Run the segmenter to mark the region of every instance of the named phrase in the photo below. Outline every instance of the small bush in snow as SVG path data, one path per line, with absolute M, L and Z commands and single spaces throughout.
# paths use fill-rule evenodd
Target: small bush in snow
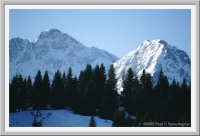
M 35 114 L 35 112 L 30 112 L 31 115 L 34 116 L 34 120 L 32 124 L 33 127 L 42 127 L 42 121 L 51 115 L 51 113 L 48 113 L 46 117 L 44 117 L 38 122 L 36 118 L 44 116 L 43 115 L 43 113 L 40 113 L 38 110 Z

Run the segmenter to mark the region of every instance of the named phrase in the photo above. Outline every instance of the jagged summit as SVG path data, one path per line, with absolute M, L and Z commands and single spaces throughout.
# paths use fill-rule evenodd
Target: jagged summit
M 145 48 L 146 47 L 147 48 L 149 46 L 154 46 L 155 45 L 165 48 L 176 47 L 174 46 L 169 45 L 166 41 L 165 41 L 161 39 L 157 39 L 153 40 L 146 40 L 137 48 Z
M 103 63 L 107 70 L 111 63 L 113 63 L 119 59 L 119 58 L 112 54 L 104 50 L 99 49 L 95 47 L 87 47 L 69 35 L 65 33 L 63 33 L 59 30 L 55 29 L 47 29 L 39 34 L 34 40 L 33 42 L 30 42 L 21 38 L 17 39 L 12 39 L 9 41 L 10 67 L 10 79 L 17 74 L 22 74 L 23 77 L 28 77 L 29 75 L 34 79 L 37 70 L 41 70 L 42 74 L 47 70 L 51 79 L 53 78 L 53 74 L 59 69 L 61 72 L 66 71 L 67 73 L 68 68 L 71 67 L 74 75 L 78 76 L 81 70 L 83 70 L 87 64 L 91 64 L 93 67 L 99 65 Z
M 51 28 L 52 29 L 46 29 L 46 30 L 41 32 L 33 41 L 33 43 L 39 42 L 38 41 L 38 40 L 42 40 L 46 38 L 52 38 L 50 37 L 55 38 L 59 38 L 61 36 L 62 32 L 60 30 Z
M 169 83 L 171 83 L 173 79 L 174 79 L 180 83 L 182 83 L 183 78 L 185 78 L 188 83 L 190 82 L 191 74 L 190 72 L 191 68 L 191 62 L 189 56 L 183 51 L 179 49 L 178 49 L 174 46 L 169 45 L 168 43 L 163 40 L 159 39 L 155 39 L 157 40 L 146 40 L 135 50 L 129 53 L 113 64 L 116 69 L 117 76 L 118 82 L 118 87 L 121 91 L 122 77 L 127 71 L 131 66 L 132 68 L 139 78 L 142 73 L 143 68 L 144 69 L 153 76 L 153 80 L 155 84 L 157 81 L 157 79 L 160 69 L 162 69 L 165 75 L 168 77 Z
M 23 77 L 27 77 L 30 75 L 34 79 L 36 72 L 40 69 L 43 75 L 46 70 L 47 70 L 51 79 L 53 78 L 53 74 L 59 69 L 61 72 L 66 71 L 71 67 L 74 75 L 78 76 L 81 70 L 83 70 L 87 64 L 91 64 L 93 67 L 97 65 L 103 63 L 107 71 L 111 63 L 113 64 L 116 70 L 116 74 L 118 81 L 117 85 L 120 93 L 122 88 L 121 86 L 122 82 L 122 78 L 129 68 L 131 67 L 138 77 L 142 74 L 142 70 L 144 69 L 153 76 L 153 82 L 156 83 L 158 75 L 161 68 L 165 74 L 168 78 L 170 84 L 174 78 L 181 84 L 184 77 L 189 84 L 191 77 L 191 62 L 189 56 L 183 51 L 169 44 L 165 41 L 161 39 L 149 40 L 145 40 L 137 49 L 130 52 L 124 56 L 120 59 L 114 55 L 104 50 L 99 49 L 95 47 L 87 47 L 66 33 L 62 33 L 59 29 L 47 29 L 39 34 L 34 40 L 33 42 L 20 38 L 14 38 L 9 41 L 9 49 L 10 79 L 17 74 L 22 74 Z
M 49 32 L 53 31 L 62 32 L 59 30 L 54 28 L 51 28 L 47 29 L 43 32 Z

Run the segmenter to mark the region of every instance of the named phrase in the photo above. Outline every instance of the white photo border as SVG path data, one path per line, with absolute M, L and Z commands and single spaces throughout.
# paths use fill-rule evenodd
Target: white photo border
M 199 134 L 199 70 L 199 12 L 199 1 L 171 1 L 171 4 L 165 0 L 163 4 L 159 1 L 153 1 L 148 3 L 145 1 L 115 1 L 98 1 L 95 4 L 94 1 L 85 1 L 85 3 L 81 3 L 80 1 L 63 1 L 57 2 L 52 0 L 32 1 L 27 2 L 22 0 L 18 1 L 1 0 L 1 34 L 0 38 L 1 44 L 1 83 L 0 81 L 1 89 L 1 127 L 1 134 L 12 135 L 24 135 L 37 134 L 41 135 L 45 134 L 52 135 L 69 135 L 76 134 L 80 135 L 84 134 L 91 135 L 101 134 L 128 135 L 144 135 L 151 134 L 155 135 L 168 134 L 179 134 L 184 135 L 195 134 Z M 102 128 L 77 127 L 64 128 L 56 127 L 46 127 L 42 128 L 30 127 L 9 127 L 9 105 L 8 101 L 9 91 L 9 42 L 9 9 L 14 9 L 12 8 L 19 9 L 57 9 L 57 8 L 62 9 L 120 9 L 182 9 L 191 9 L 191 78 L 191 97 L 192 95 L 191 104 L 191 127 L 179 127 L 173 128 L 169 127 L 165 128 L 161 127 L 148 127 L 138 127 L 133 129 L 127 128 L 108 128 L 100 127 Z

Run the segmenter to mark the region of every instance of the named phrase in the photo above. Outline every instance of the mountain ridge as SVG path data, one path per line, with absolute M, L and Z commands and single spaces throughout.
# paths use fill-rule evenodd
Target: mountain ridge
M 10 69 L 9 67 L 10 75 L 10 79 L 17 74 L 21 74 L 25 77 L 31 76 L 33 80 L 38 69 L 40 69 L 43 75 L 46 69 L 49 73 L 51 80 L 52 80 L 54 74 L 58 69 L 62 72 L 67 71 L 70 66 L 74 76 L 78 76 L 81 70 L 83 70 L 87 64 L 91 64 L 93 68 L 94 67 L 103 63 L 108 71 L 110 64 L 113 64 L 116 70 L 116 76 L 118 80 L 117 86 L 120 91 L 122 90 L 121 83 L 122 85 L 122 77 L 130 66 L 139 78 L 143 69 L 152 75 L 155 84 L 161 67 L 166 76 L 167 76 L 170 84 L 174 79 L 180 83 L 182 78 L 186 78 L 187 84 L 191 79 L 191 63 L 190 59 L 187 54 L 183 51 L 174 46 L 172 46 L 165 41 L 161 39 L 150 40 L 146 40 L 139 46 L 134 50 L 128 53 L 121 58 L 119 58 L 112 54 L 107 51 L 94 47 L 88 47 L 84 45 L 66 33 L 62 33 L 60 30 L 52 28 L 41 32 L 31 43 L 28 39 L 16 38 L 12 38 L 9 42 L 9 55 Z
M 134 50 L 121 58 L 121 59 L 114 63 L 114 66 L 116 70 L 116 73 L 118 81 L 118 89 L 122 91 L 122 77 L 127 71 L 130 68 L 130 66 L 139 78 L 142 73 L 142 70 L 145 68 L 146 72 L 150 73 L 153 78 L 154 84 L 157 82 L 157 78 L 160 71 L 162 69 L 164 73 L 168 78 L 169 83 L 171 83 L 173 79 L 174 79 L 180 83 L 182 83 L 182 78 L 186 78 L 187 83 L 189 83 L 191 78 L 191 72 L 190 74 L 191 66 L 191 62 L 189 56 L 183 51 L 174 46 L 169 45 L 168 43 L 163 40 L 159 39 L 155 39 L 157 40 L 146 40 L 135 50 Z
M 50 73 L 50 78 L 52 79 L 54 74 L 58 69 L 62 72 L 67 72 L 68 68 L 71 67 L 75 76 L 78 76 L 81 70 L 83 70 L 87 64 L 91 64 L 93 67 L 102 63 L 104 63 L 106 69 L 114 62 L 120 58 L 104 50 L 94 47 L 87 47 L 69 35 L 65 33 L 63 33 L 59 30 L 55 29 L 50 29 L 40 33 L 32 42 L 26 39 L 18 38 L 14 38 L 10 40 L 9 45 L 10 78 L 17 74 L 21 74 L 25 77 L 28 77 L 30 73 L 33 80 L 36 73 L 39 68 L 43 75 L 46 70 Z

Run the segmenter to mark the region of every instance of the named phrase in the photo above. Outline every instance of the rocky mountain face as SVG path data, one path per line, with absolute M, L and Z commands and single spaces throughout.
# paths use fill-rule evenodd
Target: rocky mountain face
M 177 81 L 181 84 L 184 77 L 188 83 L 190 82 L 191 78 L 191 62 L 189 56 L 183 51 L 179 49 L 178 49 L 174 46 L 169 45 L 168 43 L 163 40 L 158 39 L 156 40 L 147 40 L 142 43 L 137 49 L 129 53 L 116 62 L 114 64 L 118 81 L 117 87 L 118 85 L 119 92 L 122 91 L 122 79 L 125 74 L 130 67 L 132 68 L 135 73 L 139 78 L 142 73 L 143 68 L 144 69 L 153 76 L 153 81 L 154 85 L 157 81 L 157 78 L 161 69 L 162 69 L 163 72 L 168 78 L 170 84 L 174 78 Z
M 58 69 L 62 72 L 66 72 L 70 66 L 74 75 L 79 76 L 80 71 L 85 69 L 87 64 L 91 64 L 93 68 L 98 64 L 99 65 L 103 63 L 107 71 L 110 65 L 110 64 L 114 64 L 114 68 L 116 69 L 116 74 L 118 81 L 117 85 L 118 89 L 118 92 L 122 91 L 122 79 L 126 72 L 131 67 L 139 78 L 144 68 L 147 72 L 151 74 L 153 78 L 153 82 L 156 83 L 158 75 L 161 69 L 168 78 L 170 84 L 174 78 L 181 84 L 184 77 L 189 84 L 191 77 L 191 63 L 190 59 L 187 54 L 183 51 L 175 47 L 170 45 L 163 40 L 158 39 L 154 40 L 147 40 L 142 43 L 137 49 L 129 53 L 120 59 L 114 55 L 104 50 L 99 49 L 95 47 L 87 47 L 82 44 L 71 36 L 56 29 L 49 29 L 42 32 L 31 42 L 25 39 L 19 38 L 14 38 L 9 41 L 9 75 L 10 81 L 14 75 L 18 74 L 22 74 L 23 77 L 27 77 L 30 75 L 34 80 L 37 70 L 41 70 L 42 74 L 46 71 L 48 71 L 49 75 L 51 81 L 55 73 Z
M 22 74 L 23 77 L 27 77 L 30 75 L 33 80 L 37 72 L 37 70 L 41 70 L 42 74 L 46 71 L 48 71 L 50 79 L 52 80 L 55 73 L 58 69 L 62 72 L 67 72 L 68 68 L 71 67 L 73 71 L 72 71 L 74 75 L 78 76 L 81 70 L 85 69 L 86 65 L 91 64 L 94 68 L 97 64 L 99 65 L 103 63 L 107 70 L 111 64 L 116 62 L 119 58 L 112 54 L 104 50 L 99 49 L 95 47 L 87 47 L 82 44 L 71 36 L 56 29 L 48 29 L 48 30 L 41 32 L 39 36 L 38 36 L 31 42 L 25 39 L 19 38 L 14 38 L 9 41 L 9 76 L 11 80 L 14 75 L 18 74 Z

